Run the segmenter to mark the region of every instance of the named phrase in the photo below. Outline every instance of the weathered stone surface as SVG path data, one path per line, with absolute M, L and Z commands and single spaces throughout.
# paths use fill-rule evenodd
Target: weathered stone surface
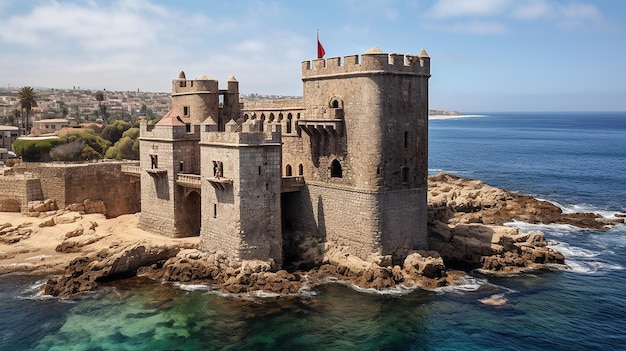
M 44 289 L 44 294 L 55 296 L 71 296 L 81 292 L 93 290 L 101 282 L 125 276 L 134 275 L 140 267 L 150 265 L 164 260 L 175 255 L 180 249 L 179 247 L 167 246 L 150 246 L 139 243 L 111 247 L 90 255 L 77 258 L 71 262 L 63 276 L 49 279 Z
M 505 190 L 490 186 L 478 180 L 467 179 L 443 173 L 429 177 L 429 221 L 433 223 L 437 221 L 452 224 L 462 224 L 477 223 L 491 225 L 498 225 L 515 220 L 531 223 L 558 224 L 570 224 L 581 228 L 600 229 L 608 229 L 607 225 L 600 215 L 593 213 L 565 213 L 557 206 L 549 202 L 538 200 L 528 196 L 514 194 Z
M 534 223 L 566 223 L 587 228 L 603 229 L 606 225 L 596 219 L 600 216 L 593 214 L 563 214 L 560 208 L 550 203 L 525 196 L 516 195 L 484 184 L 480 181 L 465 179 L 446 174 L 440 174 L 430 178 L 429 247 L 441 254 L 445 261 L 463 264 L 472 268 L 481 268 L 487 271 L 511 273 L 526 269 L 537 269 L 549 264 L 564 264 L 564 256 L 549 248 L 542 232 L 519 233 L 519 229 L 501 226 L 506 222 L 516 220 Z
M 19 200 L 14 198 L 4 198 L 4 196 L 0 196 L 0 211 L 3 212 L 20 212 L 21 210 L 21 204 Z

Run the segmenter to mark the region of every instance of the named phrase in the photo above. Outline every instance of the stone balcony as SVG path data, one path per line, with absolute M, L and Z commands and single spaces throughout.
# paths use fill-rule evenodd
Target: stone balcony
M 176 181 L 177 185 L 190 188 L 201 189 L 202 185 L 201 176 L 196 174 L 188 174 L 178 173 L 177 176 Z
M 281 184 L 281 193 L 291 192 L 295 192 L 300 190 L 305 184 L 305 181 L 303 176 L 290 176 L 286 177 L 282 177 Z

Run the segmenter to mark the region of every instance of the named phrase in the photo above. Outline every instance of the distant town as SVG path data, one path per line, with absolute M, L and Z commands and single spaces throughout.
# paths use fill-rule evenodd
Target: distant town
M 100 103 L 106 106 L 105 112 L 108 121 L 120 119 L 131 122 L 136 121 L 138 117 L 145 116 L 149 119 L 158 119 L 165 115 L 171 108 L 171 92 L 114 91 L 81 89 L 79 86 L 72 89 L 35 88 L 37 106 L 33 107 L 29 117 L 31 121 L 54 119 L 65 119 L 86 122 L 90 121 L 97 122 L 103 121 L 102 111 Z M 19 106 L 19 87 L 0 88 L 0 125 L 17 125 L 16 117 L 22 113 Z M 273 99 L 286 99 L 295 97 L 272 95 L 264 95 L 252 93 L 248 95 L 241 95 L 242 100 Z M 102 103 L 97 100 L 95 95 L 101 91 L 103 95 Z
M 80 123 L 87 122 L 103 122 L 101 103 L 105 107 L 104 111 L 107 121 L 120 120 L 134 122 L 141 116 L 145 116 L 149 120 L 158 119 L 165 115 L 171 108 L 171 92 L 116 91 L 83 89 L 75 86 L 73 89 L 35 88 L 37 106 L 32 108 L 28 120 L 35 121 L 58 119 L 64 119 Z M 18 125 L 22 112 L 19 106 L 19 87 L 0 88 L 0 125 Z M 300 98 L 295 96 L 265 95 L 253 93 L 240 95 L 241 101 Z M 459 112 L 437 109 L 431 109 L 428 114 L 435 115 L 455 115 Z M 96 96 L 98 92 L 102 93 L 102 101 L 97 101 Z

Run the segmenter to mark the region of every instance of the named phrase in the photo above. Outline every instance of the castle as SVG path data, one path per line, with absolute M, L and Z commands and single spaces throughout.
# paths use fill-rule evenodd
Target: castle
M 365 260 L 381 263 L 402 260 L 410 250 L 426 248 L 427 226 L 428 82 L 430 75 L 430 59 L 424 50 L 418 55 L 386 54 L 376 48 L 359 55 L 302 62 L 303 97 L 299 99 L 247 102 L 239 102 L 239 83 L 233 76 L 228 80 L 226 89 L 219 89 L 217 81 L 204 75 L 190 81 L 182 71 L 172 83 L 172 110 L 155 125 L 142 122 L 140 130 L 141 208 L 139 226 L 148 231 L 176 237 L 200 236 L 201 250 L 220 250 L 237 259 L 273 260 L 279 266 L 283 264 L 296 233 L 317 238 L 321 242 L 330 242 Z

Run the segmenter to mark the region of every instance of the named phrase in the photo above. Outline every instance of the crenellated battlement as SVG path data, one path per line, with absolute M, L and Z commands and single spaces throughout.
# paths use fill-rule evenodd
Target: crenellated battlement
M 386 73 L 412 75 L 417 75 L 430 77 L 430 58 L 424 49 L 419 55 L 391 54 L 383 53 L 378 49 L 371 49 L 361 55 L 355 55 L 345 56 L 343 60 L 339 57 L 324 59 L 320 59 L 302 62 L 302 79 L 310 79 L 318 77 L 326 77 L 336 75 L 345 75 L 371 73 Z

